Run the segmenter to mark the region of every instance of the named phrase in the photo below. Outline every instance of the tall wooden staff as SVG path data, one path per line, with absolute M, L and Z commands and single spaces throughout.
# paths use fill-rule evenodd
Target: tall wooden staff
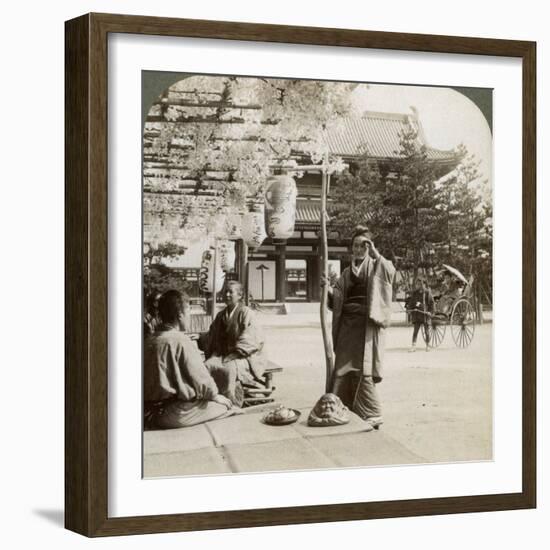
M 214 240 L 213 267 L 213 271 L 212 278 L 213 284 L 212 295 L 211 314 L 213 320 L 216 316 L 216 309 L 217 305 L 216 301 L 217 295 L 216 289 L 217 281 L 217 264 L 218 244 L 218 240 L 216 237 Z
M 327 220 L 327 211 L 326 209 L 329 184 L 328 165 L 328 156 L 325 154 L 325 161 L 322 170 L 321 211 L 321 215 L 322 263 L 322 277 L 325 284 L 322 285 L 320 309 L 321 324 L 326 362 L 326 378 L 325 391 L 330 392 L 334 365 L 334 358 L 332 340 L 331 335 L 329 331 L 327 319 L 328 291 L 327 281 L 328 279 L 328 255 Z
M 240 275 L 241 283 L 243 287 L 244 295 L 244 302 L 247 307 L 249 304 L 249 258 L 248 260 L 249 249 L 247 244 L 242 238 L 242 252 L 240 270 Z

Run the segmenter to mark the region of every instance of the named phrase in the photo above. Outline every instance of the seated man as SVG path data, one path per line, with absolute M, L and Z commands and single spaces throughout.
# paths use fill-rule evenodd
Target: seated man
M 441 313 L 450 314 L 453 306 L 457 299 L 461 297 L 464 289 L 464 284 L 460 281 L 452 281 L 442 295 L 439 300 L 438 304 L 438 308 Z
M 158 324 L 158 300 L 161 294 L 154 291 L 147 293 L 144 288 L 144 305 L 143 328 L 144 339 L 153 334 L 155 331 Z
M 156 332 L 145 340 L 144 349 L 144 407 L 146 428 L 177 428 L 195 425 L 214 419 L 229 416 L 237 412 L 228 399 L 219 394 L 217 386 L 205 366 L 196 345 L 181 331 L 186 329 L 189 312 L 188 300 L 177 290 L 169 290 L 162 295 L 158 302 L 158 311 L 161 324 L 156 328 Z
M 236 281 L 230 281 L 225 292 L 226 308 L 217 315 L 210 328 L 205 351 L 207 368 L 214 378 L 221 393 L 230 399 L 233 404 L 241 406 L 244 398 L 242 384 L 259 387 L 265 367 L 265 360 L 262 353 L 263 342 L 252 311 L 242 303 L 243 293 L 242 285 Z

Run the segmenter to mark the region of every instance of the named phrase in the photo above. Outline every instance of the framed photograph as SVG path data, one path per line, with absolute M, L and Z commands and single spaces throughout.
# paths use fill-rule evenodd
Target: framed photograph
M 66 528 L 88 536 L 101 536 L 533 508 L 536 504 L 535 80 L 537 48 L 533 42 L 88 13 L 66 23 Z

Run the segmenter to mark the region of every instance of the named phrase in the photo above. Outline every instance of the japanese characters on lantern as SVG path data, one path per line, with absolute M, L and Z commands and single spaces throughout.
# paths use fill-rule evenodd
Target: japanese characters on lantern
M 242 222 L 242 236 L 245 243 L 252 249 L 259 248 L 267 236 L 265 229 L 265 208 L 263 204 L 254 204 L 248 212 L 244 214 Z
M 214 273 L 215 251 L 214 247 L 210 247 L 209 249 L 203 252 L 200 270 L 199 273 L 199 287 L 202 293 L 212 293 L 214 285 Z M 221 291 L 224 281 L 225 274 L 222 270 L 218 259 L 216 267 L 216 293 Z
M 218 247 L 219 263 L 222 270 L 226 272 L 233 270 L 235 266 L 236 256 L 235 248 L 235 244 L 233 241 L 225 240 L 220 240 L 218 243 Z

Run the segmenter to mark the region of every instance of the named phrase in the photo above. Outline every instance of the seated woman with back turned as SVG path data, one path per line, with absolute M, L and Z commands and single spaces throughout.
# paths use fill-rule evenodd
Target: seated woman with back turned
M 208 371 L 196 346 L 182 331 L 187 329 L 189 310 L 189 301 L 177 290 L 169 290 L 161 296 L 158 302 L 158 311 L 161 324 L 156 328 L 156 332 L 145 340 L 144 349 L 144 390 L 145 422 L 146 428 L 177 428 L 195 425 L 207 421 L 232 415 L 237 411 L 226 397 L 219 394 L 216 384 Z

